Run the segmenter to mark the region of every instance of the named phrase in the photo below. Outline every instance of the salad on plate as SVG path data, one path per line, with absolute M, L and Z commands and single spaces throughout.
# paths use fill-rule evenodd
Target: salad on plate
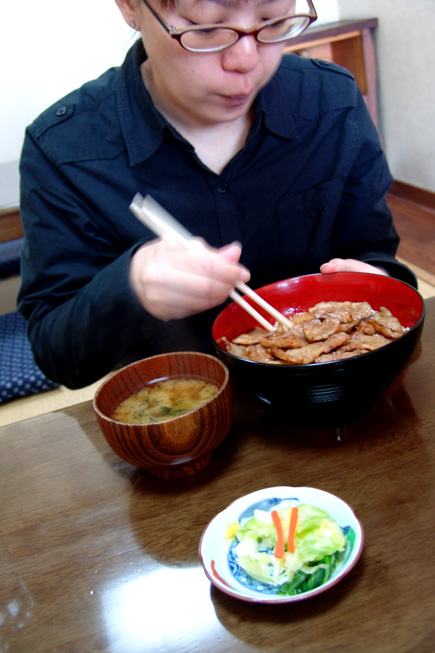
M 330 516 L 326 511 L 313 505 L 292 500 L 284 500 L 270 510 L 254 509 L 253 516 L 228 524 L 224 537 L 231 542 L 228 557 L 230 569 L 237 580 L 248 587 L 265 591 L 275 592 L 279 595 L 293 596 L 320 586 L 330 578 L 340 560 L 340 556 L 346 549 L 350 529 L 343 530 Z
M 337 496 L 318 488 L 279 486 L 255 491 L 232 502 L 209 522 L 202 535 L 199 545 L 199 555 L 206 575 L 214 586 L 233 597 L 247 601 L 263 603 L 285 603 L 303 600 L 328 589 L 341 580 L 354 566 L 362 553 L 364 538 L 362 525 L 349 505 Z

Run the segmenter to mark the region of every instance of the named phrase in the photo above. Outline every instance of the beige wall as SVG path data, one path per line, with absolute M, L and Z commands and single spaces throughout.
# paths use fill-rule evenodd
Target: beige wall
M 16 162 L 20 155 L 25 127 L 41 112 L 68 92 L 99 75 L 108 68 L 121 62 L 135 34 L 124 22 L 114 0 L 76 0 L 69 2 L 62 0 L 21 0 L 14 2 L 0 1 L 0 163 Z
M 378 17 L 379 25 L 376 35 L 376 43 L 379 77 L 379 94 L 382 129 L 386 153 L 393 176 L 397 180 L 431 191 L 435 193 L 435 0 L 338 0 L 340 19 Z

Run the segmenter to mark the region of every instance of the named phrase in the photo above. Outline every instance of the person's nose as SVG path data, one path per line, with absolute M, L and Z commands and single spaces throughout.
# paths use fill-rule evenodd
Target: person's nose
M 259 58 L 259 54 L 258 50 L 259 44 L 254 36 L 248 35 L 242 37 L 234 44 L 222 52 L 222 64 L 224 69 L 228 71 L 233 71 L 242 73 L 246 73 L 252 70 L 257 65 Z

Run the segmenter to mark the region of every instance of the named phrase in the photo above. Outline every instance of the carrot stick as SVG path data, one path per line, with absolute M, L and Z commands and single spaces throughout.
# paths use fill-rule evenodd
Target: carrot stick
M 276 510 L 272 510 L 271 514 L 273 521 L 277 534 L 277 541 L 274 553 L 274 556 L 278 558 L 283 558 L 285 553 L 283 532 L 281 520 Z
M 288 536 L 288 550 L 291 554 L 295 552 L 295 532 L 298 516 L 298 507 L 293 507 L 291 512 Z

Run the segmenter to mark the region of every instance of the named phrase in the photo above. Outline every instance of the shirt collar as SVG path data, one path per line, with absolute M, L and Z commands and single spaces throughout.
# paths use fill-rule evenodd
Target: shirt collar
M 140 38 L 131 48 L 118 72 L 117 87 L 117 99 L 120 122 L 127 149 L 130 165 L 136 165 L 153 155 L 163 141 L 165 128 L 177 136 L 176 131 L 155 107 L 148 92 L 144 86 L 140 70 L 140 66 L 147 56 Z M 254 130 L 263 124 L 266 129 L 280 137 L 287 139 L 298 138 L 298 133 L 295 123 L 280 87 L 284 80 L 280 80 L 280 68 L 271 80 L 260 92 L 255 103 Z
M 155 108 L 150 96 L 143 83 L 140 70 L 140 65 L 147 57 L 141 40 L 138 40 L 131 48 L 118 72 L 117 87 L 117 99 L 120 122 L 127 149 L 130 165 L 136 165 L 150 157 L 161 145 L 164 135 L 164 129 L 168 128 L 173 131 L 166 119 Z
M 298 138 L 299 134 L 293 117 L 291 113 L 291 108 L 286 100 L 287 96 L 282 90 L 284 84 L 288 85 L 288 79 L 281 79 L 281 66 L 270 81 L 260 92 L 256 101 L 256 116 L 261 113 L 263 118 L 264 124 L 268 131 L 278 136 L 288 140 Z

